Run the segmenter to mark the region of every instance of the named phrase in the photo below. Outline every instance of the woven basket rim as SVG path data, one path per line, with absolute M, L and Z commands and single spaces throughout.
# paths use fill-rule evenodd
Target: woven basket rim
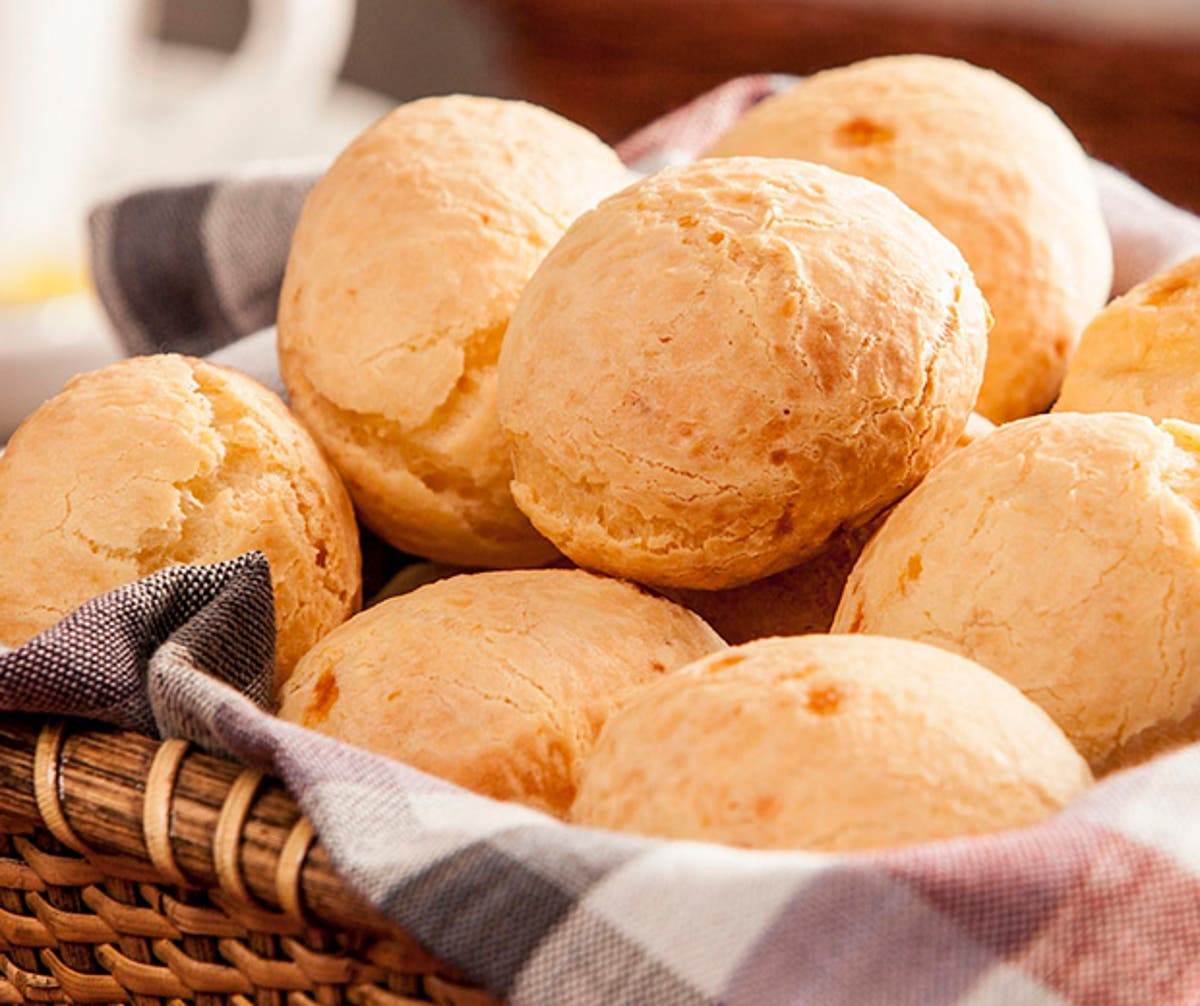
M 300 921 L 377 935 L 396 936 L 401 932 L 345 884 L 297 803 L 277 780 L 176 739 L 164 741 L 86 720 L 46 719 L 28 714 L 0 714 L 0 815 L 13 831 L 21 825 L 47 830 L 64 845 L 107 871 L 123 869 L 166 885 L 213 890 L 259 910 L 290 915 Z

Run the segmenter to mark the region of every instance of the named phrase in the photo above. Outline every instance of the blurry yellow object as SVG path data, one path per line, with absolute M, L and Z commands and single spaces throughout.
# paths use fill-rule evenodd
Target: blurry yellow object
M 0 307 L 26 305 L 56 297 L 81 291 L 89 286 L 85 270 L 60 261 L 44 260 L 32 262 L 6 274 L 0 274 Z

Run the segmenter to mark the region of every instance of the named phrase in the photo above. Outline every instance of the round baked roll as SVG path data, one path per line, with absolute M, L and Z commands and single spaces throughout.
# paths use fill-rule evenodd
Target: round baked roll
M 669 838 L 715 841 L 754 848 L 841 851 L 881 848 L 1031 825 L 1047 817 L 1091 783 L 1089 768 L 1048 716 L 1013 687 L 975 663 L 933 647 L 907 641 L 863 636 L 809 636 L 766 639 L 705 657 L 639 693 L 609 719 L 590 758 L 571 815 L 575 823 Z
M 344 477 L 363 522 L 402 551 L 453 564 L 502 567 L 541 564 L 556 555 L 513 504 L 508 487 L 512 472 L 496 417 L 495 363 L 516 298 L 544 255 L 575 217 L 630 179 L 613 151 L 587 131 L 535 105 L 497 99 L 455 96 L 426 99 L 401 106 L 355 140 L 317 184 L 306 202 L 295 233 L 280 302 L 278 325 L 281 370 L 293 405 Z
M 579 770 L 606 718 L 636 689 L 725 644 L 698 616 L 634 585 L 577 570 L 547 569 L 466 574 L 441 580 L 372 607 L 329 635 L 303 659 L 283 691 L 279 716 L 399 760 L 493 798 L 515 801 L 563 816 L 574 798 Z
M 1140 761 L 1171 746 L 1200 738 L 1200 427 L 1171 420 L 1159 425 L 1134 415 L 1061 413 L 1005 425 L 944 461 L 895 509 L 862 554 L 849 579 L 832 630 L 904 637 L 931 643 L 975 659 L 1017 686 L 1056 720 L 1097 773 Z
M 1162 273 L 1141 284 L 1108 305 L 1090 323 L 1071 362 L 1055 411 L 1096 412 L 1126 411 L 1156 419 L 1177 418 L 1200 423 L 1200 255 Z
M 863 524 L 912 486 L 955 444 L 976 397 L 985 353 L 988 310 L 961 255 L 934 228 L 879 186 L 812 164 L 741 157 L 664 170 L 613 196 L 575 223 L 525 287 L 500 357 L 500 416 L 513 452 L 513 496 L 538 529 L 576 563 L 655 585 L 715 589 L 740 585 L 794 565 L 817 550 L 840 528 Z
M 819 73 L 755 107 L 707 152 L 710 156 L 755 155 L 800 158 L 869 178 L 891 190 L 961 248 L 995 316 L 977 411 L 997 423 L 1044 411 L 1054 400 L 1082 328 L 1107 299 L 1112 279 L 1112 251 L 1090 167 L 1077 141 L 1053 111 L 1012 82 L 992 72 L 956 60 L 920 55 L 881 57 Z
M 277 684 L 316 641 L 358 609 L 361 595 L 360 558 L 356 523 L 346 490 L 309 435 L 272 392 L 240 373 L 175 354 L 128 359 L 75 379 L 23 423 L 0 459 L 0 643 L 18 645 L 94 596 L 173 564 L 217 562 L 257 548 L 266 554 L 271 566 L 277 621 Z

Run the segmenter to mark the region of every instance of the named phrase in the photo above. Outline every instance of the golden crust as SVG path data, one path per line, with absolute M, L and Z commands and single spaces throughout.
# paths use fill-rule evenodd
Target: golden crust
M 834 632 L 864 632 L 921 640 L 961 653 L 995 670 L 1049 712 L 1098 773 L 1197 736 L 1200 695 L 1200 428 L 1170 420 L 1158 425 L 1134 415 L 1065 413 L 1036 417 L 1004 426 L 944 461 L 895 510 L 864 551 L 849 580 L 833 626 Z
M 810 636 L 762 640 L 706 657 L 640 692 L 606 723 L 587 767 L 571 817 L 575 823 L 673 838 L 714 841 L 755 848 L 845 851 L 888 847 L 1030 825 L 1043 819 L 1091 784 L 1089 769 L 1053 722 L 1017 690 L 975 663 L 935 648 L 901 640 L 856 636 Z
M 634 689 L 724 645 L 701 619 L 681 607 L 627 583 L 575 570 L 550 569 L 464 574 L 436 582 L 374 606 L 329 635 L 299 665 L 282 694 L 280 716 L 391 757 L 494 798 L 517 801 L 554 814 L 564 815 L 574 796 L 579 768 L 605 719 Z
M 347 492 L 311 438 L 273 393 L 240 373 L 178 355 L 132 358 L 77 378 L 24 422 L 0 460 L 0 642 L 18 645 L 93 596 L 173 564 L 217 562 L 257 548 L 270 560 L 278 626 L 277 682 L 319 638 L 359 608 L 361 577 L 357 529 Z
M 878 186 L 813 165 L 753 158 L 703 162 L 658 173 L 612 197 L 574 224 L 530 281 L 513 316 L 500 358 L 500 416 L 514 454 L 513 496 L 537 528 L 578 564 L 661 586 L 713 589 L 740 585 L 794 565 L 817 550 L 838 528 L 864 523 L 917 482 L 959 437 L 977 393 L 986 345 L 987 309 L 962 258 L 931 226 Z
M 444 562 L 491 566 L 532 565 L 553 559 L 555 550 L 534 532 L 509 495 L 510 468 L 495 411 L 495 363 L 511 311 L 528 277 L 575 216 L 629 180 L 614 152 L 585 130 L 545 110 L 519 102 L 451 95 L 403 105 L 352 143 L 309 195 L 295 234 L 280 302 L 279 337 L 281 367 L 294 407 L 341 471 L 365 523 L 397 548 Z
M 1155 419 L 1176 418 L 1200 423 L 1200 257 L 1195 257 L 1142 283 L 1108 305 L 1089 324 L 1072 359 L 1055 411 L 1100 412 L 1127 411 Z
M 961 248 L 996 318 L 977 410 L 992 421 L 1003 422 L 1045 410 L 1055 398 L 1071 353 L 1086 322 L 1107 300 L 1112 278 L 1111 244 L 1101 214 L 1096 186 L 1081 147 L 1053 111 L 1000 75 L 956 60 L 917 55 L 882 57 L 819 73 L 754 108 L 708 151 L 708 156 L 757 155 L 802 158 L 868 178 L 889 188 Z

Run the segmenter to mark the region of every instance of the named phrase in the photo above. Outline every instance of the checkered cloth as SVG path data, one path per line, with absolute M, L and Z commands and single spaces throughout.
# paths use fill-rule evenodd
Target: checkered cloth
M 1113 776 L 1041 827 L 878 854 L 761 853 L 694 843 L 656 841 L 570 827 L 521 807 L 478 798 L 416 771 L 273 719 L 260 709 L 273 658 L 271 587 L 266 561 L 253 553 L 218 566 L 173 568 L 96 599 L 20 649 L 0 653 L 0 707 L 50 713 L 71 713 L 190 739 L 282 777 L 303 806 L 346 879 L 431 951 L 485 987 L 520 1004 L 922 1004 L 1197 1003 L 1200 993 L 1200 745 Z M 226 183 L 138 195 L 97 212 L 94 222 L 96 273 L 102 295 L 132 349 L 173 348 L 205 352 L 269 322 L 290 228 L 308 179 Z M 1123 286 L 1200 246 L 1200 224 L 1108 170 L 1099 168 Z M 734 82 L 628 139 L 621 152 L 644 167 L 686 157 L 781 80 L 758 77 Z
M 91 220 L 92 265 L 99 294 L 128 353 L 146 353 L 167 350 L 199 355 L 220 352 L 219 360 L 242 368 L 279 391 L 282 387 L 276 368 L 273 323 L 293 224 L 317 170 L 284 177 L 230 179 L 223 182 L 140 192 L 96 209 Z M 1114 296 L 1156 272 L 1200 252 L 1200 220 L 1162 200 L 1108 165 L 1092 162 L 1115 249 Z M 732 80 L 633 134 L 616 148 L 631 169 L 645 173 L 691 160 L 756 102 L 793 84 L 798 78 L 781 75 L 755 75 Z

